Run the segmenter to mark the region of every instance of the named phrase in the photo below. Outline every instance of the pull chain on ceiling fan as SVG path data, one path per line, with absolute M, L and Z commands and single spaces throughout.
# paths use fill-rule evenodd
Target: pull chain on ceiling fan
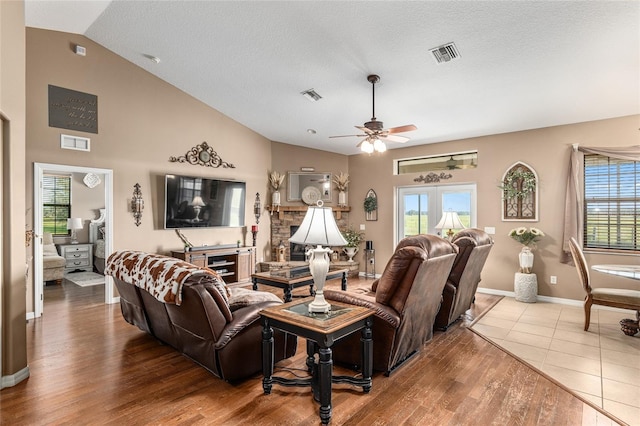
M 365 137 L 357 146 L 363 151 L 370 154 L 375 151 L 380 152 L 386 151 L 386 147 L 384 140 L 395 142 L 404 143 L 410 139 L 405 136 L 400 136 L 395 134 L 417 130 L 416 125 L 407 125 L 384 129 L 383 122 L 377 120 L 375 113 L 375 84 L 380 81 L 379 75 L 370 75 L 366 78 L 372 85 L 372 117 L 370 121 L 364 123 L 364 126 L 354 126 L 365 134 L 350 135 L 330 136 L 330 138 L 351 137 Z

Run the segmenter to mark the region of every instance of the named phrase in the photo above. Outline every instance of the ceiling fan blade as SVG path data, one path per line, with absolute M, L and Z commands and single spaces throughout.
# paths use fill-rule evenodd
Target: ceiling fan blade
M 410 138 L 404 136 L 392 135 L 379 135 L 378 137 L 382 139 L 394 142 L 403 143 L 407 142 Z
M 362 126 L 354 126 L 357 128 L 361 130 L 367 134 L 367 135 L 371 135 L 375 133 L 374 131 Z
M 357 134 L 359 135 L 345 135 L 329 136 L 329 138 L 335 138 L 352 137 L 365 137 L 369 135 L 361 134 Z
M 400 126 L 388 129 L 388 132 L 391 134 L 413 131 L 417 130 L 417 128 L 415 125 L 411 124 L 412 125 L 408 125 Z

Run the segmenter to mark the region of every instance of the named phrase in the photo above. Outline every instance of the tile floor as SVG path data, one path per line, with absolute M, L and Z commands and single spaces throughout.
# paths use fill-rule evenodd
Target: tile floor
M 476 323 L 472 328 L 502 347 L 571 389 L 585 399 L 631 425 L 640 425 L 640 333 L 631 338 L 621 332 L 619 322 L 622 318 L 633 318 L 631 311 L 608 310 L 592 306 L 589 331 L 583 331 L 584 313 L 582 307 L 540 302 L 529 304 L 516 301 L 512 298 L 505 297 Z

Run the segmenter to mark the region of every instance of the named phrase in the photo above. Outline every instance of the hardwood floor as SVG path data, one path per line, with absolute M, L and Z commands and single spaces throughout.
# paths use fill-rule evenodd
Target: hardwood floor
M 80 288 L 64 280 L 62 286 L 47 286 L 45 290 L 45 314 L 27 325 L 27 346 L 31 377 L 14 387 L 0 391 L 0 424 L 25 425 L 60 424 L 127 424 L 306 425 L 319 424 L 318 405 L 313 401 L 308 388 L 287 388 L 275 385 L 271 395 L 263 395 L 260 374 L 238 384 L 229 384 L 215 377 L 194 363 L 123 320 L 119 305 L 104 305 L 103 286 Z M 478 294 L 476 304 L 465 321 L 457 323 L 445 333 L 438 332 L 422 352 L 388 377 L 375 372 L 371 394 L 363 394 L 359 388 L 347 385 L 334 385 L 332 425 L 507 425 L 570 425 L 611 423 L 605 416 L 466 328 L 471 319 L 487 309 L 498 300 L 497 296 Z M 304 341 L 299 340 L 297 356 L 278 364 L 279 370 L 304 368 Z M 349 374 L 348 370 L 335 367 L 338 374 Z M 335 281 L 327 284 L 338 287 L 340 282 Z M 292 370 L 297 375 L 305 372 Z

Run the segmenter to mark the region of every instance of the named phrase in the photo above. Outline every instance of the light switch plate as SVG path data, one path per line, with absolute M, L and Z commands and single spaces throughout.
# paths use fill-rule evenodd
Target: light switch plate
M 495 232 L 495 227 L 484 227 L 484 231 L 488 234 L 494 235 L 496 231 Z
M 365 224 L 360 224 L 360 229 L 361 231 L 365 231 Z

